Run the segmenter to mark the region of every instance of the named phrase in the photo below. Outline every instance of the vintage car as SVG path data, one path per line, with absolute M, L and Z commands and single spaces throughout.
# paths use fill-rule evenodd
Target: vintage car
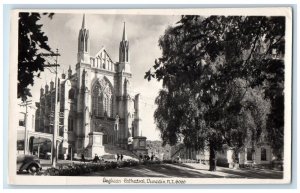
M 26 155 L 22 154 L 24 155 L 18 155 L 17 158 L 17 171 L 21 172 L 25 170 L 31 173 L 34 173 L 40 171 L 42 168 L 40 161 L 38 157 L 33 155 Z

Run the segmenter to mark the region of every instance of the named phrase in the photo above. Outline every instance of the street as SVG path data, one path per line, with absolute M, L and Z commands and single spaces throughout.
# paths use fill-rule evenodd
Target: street
M 217 171 L 213 172 L 208 171 L 208 166 L 200 164 L 156 164 L 154 165 L 140 165 L 136 167 L 127 167 L 114 169 L 110 170 L 91 173 L 84 176 L 109 176 L 132 177 L 169 177 L 192 178 L 247 178 L 252 179 L 250 178 L 267 179 L 283 179 L 283 172 L 279 171 L 269 170 L 243 169 L 232 169 L 220 167 L 217 167 Z
M 132 167 L 125 167 L 101 171 L 94 172 L 83 175 L 84 176 L 98 176 L 133 177 L 169 177 L 192 178 L 229 178 L 266 179 L 283 179 L 283 172 L 279 171 L 264 169 L 231 169 L 223 167 L 217 167 L 217 171 L 214 172 L 208 171 L 209 166 L 201 164 L 193 163 L 178 163 L 176 164 L 160 164 L 140 165 Z M 44 171 L 52 166 L 50 160 L 40 160 Z M 72 164 L 70 160 L 59 160 L 57 166 Z M 26 175 L 30 175 L 29 173 L 23 172 L 17 174 Z M 80 163 L 78 160 L 73 163 Z

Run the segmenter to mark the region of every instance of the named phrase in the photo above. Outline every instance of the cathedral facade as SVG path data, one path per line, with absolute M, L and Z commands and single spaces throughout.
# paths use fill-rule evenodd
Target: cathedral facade
M 139 113 L 139 94 L 133 95 L 131 84 L 131 80 L 132 76 L 130 68 L 129 42 L 127 38 L 125 23 L 121 40 L 119 46 L 119 62 L 114 62 L 104 48 L 98 51 L 96 55 L 91 56 L 90 51 L 90 40 L 89 31 L 86 27 L 85 22 L 85 16 L 83 16 L 82 26 L 79 31 L 78 42 L 77 64 L 69 68 L 68 73 L 60 76 L 58 82 L 58 92 L 59 118 L 58 135 L 63 137 L 63 141 L 60 145 L 60 154 L 66 155 L 70 153 L 84 154 L 87 156 L 93 156 L 96 152 L 98 155 L 104 154 L 104 145 L 111 145 L 119 146 L 127 149 L 135 138 L 140 137 L 140 131 L 139 124 L 140 120 Z M 55 87 L 52 80 L 49 87 L 46 83 L 45 89 L 41 87 L 40 94 L 40 101 L 37 105 L 35 129 L 39 132 L 53 133 L 53 117 L 55 102 Z

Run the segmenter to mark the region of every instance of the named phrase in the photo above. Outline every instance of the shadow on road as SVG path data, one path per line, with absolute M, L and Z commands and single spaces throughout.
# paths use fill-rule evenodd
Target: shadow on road
M 94 172 L 90 174 L 86 174 L 85 176 L 110 176 L 129 177 L 171 177 L 192 178 L 215 178 L 220 177 L 220 176 L 212 174 L 204 174 L 198 171 L 185 170 L 184 168 L 179 169 L 171 165 L 167 164 L 162 164 L 158 165 L 141 165 L 136 167 L 132 167 L 120 168 L 111 170 L 96 172 Z
M 237 169 L 232 169 L 221 167 L 217 167 L 217 172 L 221 172 L 227 174 L 226 178 L 250 178 L 269 179 L 283 179 L 283 173 L 282 171 L 278 171 L 265 169 L 249 169 L 245 168 Z M 203 171 L 207 171 L 209 169 L 205 168 L 206 169 L 202 168 L 196 167 L 192 165 L 178 163 L 174 165 L 177 165 L 181 167 L 184 167 L 195 170 Z
M 161 165 L 161 167 L 158 167 L 154 165 L 146 166 L 147 168 L 148 169 L 154 172 L 160 173 L 165 175 L 167 177 L 175 177 L 192 178 L 205 178 L 203 177 L 210 178 L 215 178 L 220 177 L 220 176 L 213 174 L 202 173 L 201 171 L 184 170 L 184 168 L 178 169 L 171 165 L 167 165 L 163 164 L 165 165 Z

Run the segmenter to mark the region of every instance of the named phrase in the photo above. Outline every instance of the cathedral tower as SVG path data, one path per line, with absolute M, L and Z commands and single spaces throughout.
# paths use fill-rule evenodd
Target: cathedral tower
M 77 56 L 76 75 L 76 80 L 75 78 L 76 84 L 76 110 L 78 114 L 76 117 L 76 137 L 77 135 L 76 145 L 78 149 L 83 150 L 87 145 L 89 141 L 88 135 L 89 133 L 89 125 L 88 114 L 87 112 L 90 108 L 88 102 L 89 87 L 89 83 L 87 75 L 90 74 L 89 68 L 91 64 L 90 53 L 90 42 L 89 31 L 86 26 L 85 13 L 83 16 L 81 28 L 79 31 L 78 42 L 78 52 Z
M 119 50 L 119 55 L 120 71 L 123 71 L 128 73 L 132 72 L 130 70 L 130 64 L 129 66 L 130 61 L 129 54 L 129 42 L 127 38 L 125 22 L 124 21 L 124 25 L 122 39 L 120 43 Z
M 90 30 L 86 29 L 85 22 L 85 15 L 83 15 L 82 26 L 79 32 L 78 41 L 78 50 L 77 59 L 78 63 L 85 63 L 89 64 L 90 62 L 90 54 L 89 56 L 90 49 L 89 32 L 89 31 Z

